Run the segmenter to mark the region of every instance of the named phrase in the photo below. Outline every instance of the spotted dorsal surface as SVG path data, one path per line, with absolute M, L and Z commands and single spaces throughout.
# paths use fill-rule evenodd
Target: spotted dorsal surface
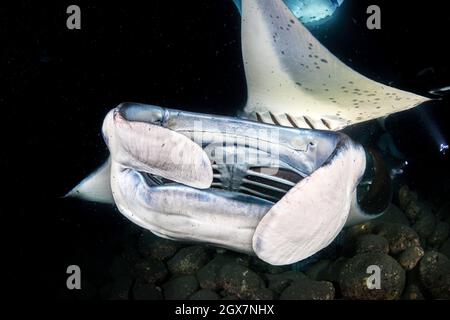
M 414 107 L 430 99 L 412 93 L 400 90 L 372 80 L 349 68 L 322 45 L 295 17 L 281 0 L 244 0 L 242 4 L 242 47 L 248 90 L 248 100 L 244 110 L 244 116 L 263 122 L 295 127 L 331 130 L 338 130 L 350 125 L 385 116 Z

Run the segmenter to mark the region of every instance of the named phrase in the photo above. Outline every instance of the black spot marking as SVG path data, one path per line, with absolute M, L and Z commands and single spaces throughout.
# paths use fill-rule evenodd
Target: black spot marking
M 321 59 L 321 62 L 326 63 L 327 63 L 329 62 L 325 59 Z

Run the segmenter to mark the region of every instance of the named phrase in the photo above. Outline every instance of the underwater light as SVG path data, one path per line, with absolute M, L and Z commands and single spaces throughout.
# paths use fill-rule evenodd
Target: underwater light
M 283 0 L 283 1 L 297 18 L 304 24 L 316 24 L 325 21 L 325 18 L 331 17 L 337 8 L 342 4 L 344 0 Z M 242 0 L 233 0 L 241 13 L 241 8 Z
M 449 145 L 446 143 L 441 143 L 440 146 L 440 154 L 441 152 L 444 156 L 445 155 L 447 150 L 449 149 Z

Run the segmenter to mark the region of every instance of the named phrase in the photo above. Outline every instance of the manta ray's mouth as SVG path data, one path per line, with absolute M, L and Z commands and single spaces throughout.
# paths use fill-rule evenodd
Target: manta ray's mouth
M 235 192 L 260 198 L 274 203 L 278 201 L 293 187 L 304 178 L 296 173 L 287 169 L 280 168 L 254 167 L 247 169 L 244 175 L 236 175 L 234 178 L 230 176 L 229 172 L 234 170 L 231 168 L 221 168 L 217 165 L 213 163 L 213 172 L 214 176 L 211 188 Z M 161 177 L 144 172 L 140 172 L 149 187 L 172 184 L 176 182 Z

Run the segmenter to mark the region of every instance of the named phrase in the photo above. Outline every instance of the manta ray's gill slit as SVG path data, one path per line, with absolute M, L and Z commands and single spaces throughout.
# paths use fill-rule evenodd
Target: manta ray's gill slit
M 242 179 L 242 183 L 239 190 L 245 193 L 255 195 L 270 200 L 274 200 L 278 201 L 280 199 L 297 183 L 303 178 L 301 176 L 289 170 L 280 168 L 255 167 L 248 170 L 246 176 Z
M 260 122 L 264 122 L 259 112 L 257 112 L 255 113 L 257 121 Z
M 331 130 L 331 126 L 329 122 L 326 120 L 322 118 L 321 117 L 321 122 L 330 130 Z
M 280 122 L 275 115 L 271 112 L 269 112 L 269 114 L 274 124 L 277 125 L 281 126 L 281 123 Z
M 303 116 L 303 118 L 306 123 L 311 129 L 315 129 L 314 125 L 313 125 L 311 120 L 309 119 L 307 118 L 309 117 Z
M 299 127 L 294 118 L 290 115 L 286 113 L 286 115 L 285 113 L 286 117 L 290 123 L 294 128 L 299 128 Z

